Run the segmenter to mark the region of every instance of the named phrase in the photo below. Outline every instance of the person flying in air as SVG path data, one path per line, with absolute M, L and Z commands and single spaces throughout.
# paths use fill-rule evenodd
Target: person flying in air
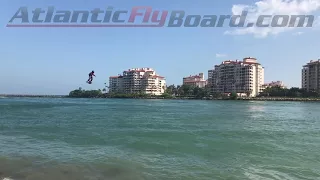
M 94 75 L 95 77 L 94 71 L 93 71 L 89 73 L 89 78 L 87 82 L 90 84 L 92 83 L 93 77 Z

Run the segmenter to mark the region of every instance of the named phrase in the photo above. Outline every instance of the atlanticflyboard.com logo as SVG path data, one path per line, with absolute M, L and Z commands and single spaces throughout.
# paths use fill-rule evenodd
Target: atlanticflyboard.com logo
M 255 26 L 260 27 L 305 27 L 312 27 L 314 17 L 309 15 L 298 15 L 294 16 L 284 15 L 278 15 L 273 17 L 270 15 L 263 15 L 259 16 L 256 22 L 251 22 L 247 23 L 246 20 L 248 13 L 247 11 L 243 11 L 240 15 L 186 15 L 185 11 L 179 10 L 180 11 L 154 10 L 148 6 L 141 6 L 133 7 L 130 12 L 126 10 L 116 10 L 112 7 L 108 7 L 104 10 L 97 8 L 90 10 L 76 10 L 72 11 L 68 10 L 56 10 L 55 7 L 51 6 L 47 8 L 35 8 L 29 11 L 28 7 L 20 7 L 10 20 L 6 27 L 223 27 L 225 22 L 229 20 L 228 27 L 251 27 Z M 267 23 L 266 20 L 270 20 Z

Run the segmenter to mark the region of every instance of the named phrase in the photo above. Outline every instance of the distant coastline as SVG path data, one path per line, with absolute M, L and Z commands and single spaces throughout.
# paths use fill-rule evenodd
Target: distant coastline
M 4 95 L 0 95 L 0 99 L 2 97 L 15 97 L 36 98 L 66 98 L 77 99 L 82 98 L 91 99 L 95 98 L 95 99 L 99 98 L 100 99 L 156 99 L 177 100 L 213 100 L 226 101 L 230 100 L 243 101 L 301 101 L 299 102 L 308 101 L 312 101 L 319 102 L 320 98 L 300 98 L 280 97 L 249 97 L 251 98 L 245 97 L 237 97 L 236 99 L 226 98 L 214 98 L 210 97 L 206 98 L 184 97 L 173 97 L 153 96 L 144 97 L 122 96 L 109 96 L 106 94 L 101 95 L 103 96 L 93 97 L 71 97 L 67 95 L 10 95 L 2 94 Z
M 64 98 L 69 96 L 67 95 L 36 95 L 20 94 L 0 94 L 0 97 L 25 97 L 40 98 Z
M 320 101 L 320 98 L 298 98 L 282 97 L 254 97 L 252 98 L 239 98 L 236 100 L 256 101 Z
M 201 98 L 183 97 L 166 98 L 162 97 L 133 97 L 129 98 L 113 97 L 106 97 L 104 98 L 115 99 L 157 99 L 176 100 L 204 100 L 229 101 L 231 100 L 236 101 L 298 101 L 302 102 L 309 101 L 320 102 L 320 98 L 297 98 L 279 97 L 260 97 L 244 98 L 240 97 L 236 99 L 226 98 Z

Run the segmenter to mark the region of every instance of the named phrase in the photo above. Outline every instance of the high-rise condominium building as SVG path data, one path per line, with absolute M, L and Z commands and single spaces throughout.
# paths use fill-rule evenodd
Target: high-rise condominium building
M 207 85 L 207 80 L 205 80 L 204 75 L 203 73 L 199 73 L 199 75 L 195 75 L 191 76 L 191 75 L 188 77 L 184 77 L 183 80 L 183 84 L 185 85 L 189 85 L 198 87 L 203 88 Z
M 248 96 L 252 97 L 256 96 L 263 91 L 264 77 L 264 67 L 259 63 L 258 63 L 256 58 L 248 57 L 243 59 L 243 61 L 232 61 L 230 60 L 222 62 L 220 65 L 215 65 L 214 69 L 208 71 L 208 85 L 211 89 L 211 93 L 231 93 L 235 92 L 242 96 Z
M 302 67 L 302 88 L 308 91 L 313 91 L 320 92 L 320 58 L 319 60 L 311 61 Z
M 111 76 L 109 79 L 109 93 L 122 93 L 126 94 L 141 93 L 156 95 L 160 95 L 164 93 L 165 92 L 166 84 L 165 78 L 156 74 L 156 72 L 151 68 L 136 68 L 132 69 L 129 69 L 123 72 L 123 74 L 118 76 Z

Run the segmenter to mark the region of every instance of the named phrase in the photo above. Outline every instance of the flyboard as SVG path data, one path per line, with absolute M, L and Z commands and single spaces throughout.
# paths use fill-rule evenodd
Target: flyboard
M 92 82 L 85 81 L 87 82 L 85 83 L 92 84 Z

